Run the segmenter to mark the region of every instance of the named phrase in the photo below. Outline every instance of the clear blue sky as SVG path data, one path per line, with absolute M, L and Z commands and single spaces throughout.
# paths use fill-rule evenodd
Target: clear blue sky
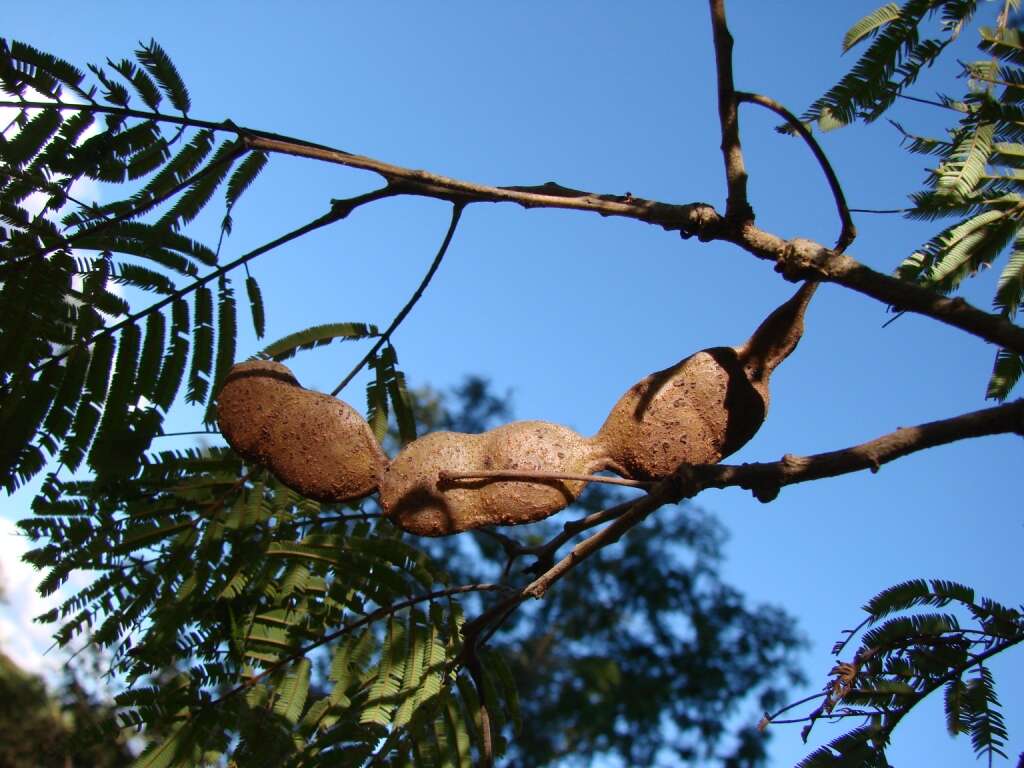
M 534 184 L 550 180 L 589 190 L 681 202 L 725 200 L 706 3 L 324 3 L 284 6 L 268 3 L 5 3 L 3 33 L 81 63 L 129 55 L 138 41 L 154 37 L 171 53 L 191 90 L 194 115 L 287 133 L 396 163 L 487 184 Z M 766 313 L 793 291 L 767 264 L 726 245 L 702 245 L 636 222 L 506 206 L 471 206 L 435 282 L 394 339 L 410 382 L 443 388 L 474 372 L 513 392 L 517 417 L 554 420 L 591 435 L 627 386 L 702 347 L 741 342 Z M 912 577 L 961 580 L 1010 605 L 1021 602 L 1024 520 L 1019 499 L 1020 438 L 1001 437 L 943 447 L 864 473 L 786 489 L 768 506 L 737 490 L 705 493 L 698 501 L 721 517 L 731 532 L 725 575 L 754 601 L 774 601 L 798 617 L 811 643 L 804 657 L 811 692 L 825 682 L 833 640 L 860 620 L 859 606 L 879 589 Z M 907 315 L 884 330 L 885 308 L 865 297 L 825 285 L 810 308 L 805 340 L 775 376 L 770 419 L 735 461 L 757 461 L 846 447 L 901 427 L 981 408 L 993 348 L 928 320 Z M 448 206 L 429 200 L 386 200 L 253 264 L 267 299 L 271 339 L 312 324 L 346 320 L 387 323 L 418 283 L 447 226 Z M 842 33 L 879 2 L 730 1 L 737 86 L 765 93 L 799 112 L 851 64 L 839 56 Z M 744 106 L 742 125 L 754 207 L 763 228 L 832 243 L 839 228 L 830 196 L 817 166 L 800 143 L 774 133 L 775 117 Z M 373 175 L 278 156 L 238 209 L 226 259 L 324 213 L 330 201 L 376 187 Z M 899 207 L 924 176 L 924 161 L 901 152 L 896 131 L 883 121 L 822 138 L 853 207 Z M 937 700 L 896 730 L 892 763 L 949 766 L 974 763 L 968 738 L 947 738 Z M 896 217 L 861 215 L 852 256 L 887 273 L 932 231 Z M 305 385 L 330 391 L 364 351 L 354 346 L 335 346 L 304 357 L 294 366 Z M 994 663 L 1011 732 L 1010 755 L 1024 751 L 1024 696 L 1010 687 L 1024 677 L 1020 651 Z M 778 730 L 772 746 L 775 764 L 792 764 L 806 753 L 796 728 Z M 902 105 L 895 115 L 911 129 L 936 131 L 942 114 L 921 105 Z M 995 277 L 989 273 L 967 288 L 970 300 L 987 307 Z M 27 511 L 31 488 L 2 503 L 3 516 L 16 520 Z M 259 348 L 249 329 L 242 330 L 240 357 Z M 944 68 L 924 78 L 926 95 L 946 80 Z M 200 420 L 196 411 L 180 414 L 182 429 Z M 359 379 L 347 394 L 361 408 Z M 971 40 L 954 55 L 972 57 Z M 819 724 L 818 738 L 840 733 Z

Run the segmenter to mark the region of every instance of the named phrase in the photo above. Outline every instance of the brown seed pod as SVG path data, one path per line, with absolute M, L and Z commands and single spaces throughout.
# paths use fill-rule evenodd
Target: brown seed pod
M 388 460 L 362 416 L 347 404 L 329 396 L 302 388 L 290 370 L 280 363 L 259 360 L 236 364 L 230 371 L 218 396 L 218 421 L 224 438 L 243 458 L 266 466 L 285 484 L 306 496 L 317 500 L 339 502 L 361 498 L 375 491 Z
M 400 528 L 419 535 L 440 536 L 489 525 L 512 525 L 540 521 L 576 500 L 587 481 L 563 476 L 586 476 L 607 468 L 637 481 L 665 478 L 682 464 L 713 464 L 740 448 L 755 434 L 766 416 L 769 400 L 768 383 L 771 373 L 794 349 L 803 333 L 803 315 L 817 284 L 808 282 L 764 321 L 746 343 L 736 347 L 715 347 L 698 352 L 670 368 L 646 377 L 621 397 L 595 438 L 586 439 L 566 427 L 540 421 L 515 422 L 479 435 L 444 432 L 430 434 L 407 445 L 390 465 L 362 416 L 342 401 L 303 389 L 287 367 L 271 361 L 239 363 L 231 370 L 218 397 L 218 418 L 226 440 L 245 458 L 268 466 L 283 482 L 308 497 L 326 501 L 344 501 L 364 497 L 378 488 L 385 514 Z M 524 472 L 524 479 L 484 477 L 493 472 Z
M 766 417 L 769 401 L 768 379 L 776 367 L 793 351 L 803 333 L 803 314 L 817 284 L 808 282 L 764 321 L 746 343 L 737 347 L 717 347 L 699 351 L 668 369 L 649 375 L 626 392 L 614 407 L 596 438 L 610 457 L 624 469 L 628 477 L 644 480 L 666 477 L 684 463 L 701 464 L 715 463 L 739 449 L 754 436 Z
M 512 470 L 567 474 L 590 474 L 608 467 L 608 460 L 598 444 L 579 435 L 569 428 L 541 421 L 526 421 L 508 424 L 479 435 L 445 432 L 431 433 L 407 445 L 384 472 L 380 489 L 380 498 L 386 515 L 400 528 L 419 535 L 440 536 L 489 525 L 513 525 L 532 522 L 548 517 L 574 501 L 587 483 L 574 480 L 540 480 L 446 479 L 446 475 L 470 474 L 475 471 Z

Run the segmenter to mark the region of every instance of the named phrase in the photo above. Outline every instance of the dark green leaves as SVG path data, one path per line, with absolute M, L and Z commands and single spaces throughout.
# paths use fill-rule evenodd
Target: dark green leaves
M 850 28 L 843 40 L 843 51 L 847 50 L 869 37 L 873 38 L 868 49 L 846 75 L 828 92 L 812 104 L 802 117 L 806 122 L 836 121 L 844 125 L 862 119 L 869 122 L 878 118 L 893 102 L 904 89 L 913 84 L 922 69 L 932 63 L 952 39 L 952 27 L 947 25 L 950 36 L 943 39 L 920 39 L 919 26 L 926 17 L 948 2 L 941 0 L 907 0 L 901 7 L 890 3 L 861 19 Z M 974 9 L 962 9 L 965 15 Z
M 804 739 L 820 717 L 838 720 L 845 718 L 867 719 L 869 728 L 856 728 L 814 751 L 800 766 L 886 764 L 885 750 L 894 729 L 911 709 L 934 692 L 942 689 L 946 729 L 951 736 L 968 733 L 978 757 L 1006 756 L 1003 749 L 1008 736 L 991 672 L 986 663 L 991 657 L 1024 641 L 1024 615 L 984 597 L 979 599 L 970 587 L 950 581 L 917 579 L 892 586 L 871 599 L 864 608 L 869 618 L 837 644 L 832 652 L 841 655 L 862 630 L 858 649 L 848 661 L 834 666 L 823 704 L 807 718 Z M 940 613 L 914 611 L 919 607 L 949 607 L 950 612 Z
M 393 346 L 388 343 L 380 352 L 369 361 L 369 367 L 374 373 L 374 378 L 367 384 L 367 420 L 379 441 L 383 441 L 387 432 L 389 408 L 389 401 L 393 408 L 399 430 L 400 441 L 404 444 L 416 438 L 416 428 L 411 399 L 407 391 L 404 374 L 397 369 L 397 356 Z
M 225 190 L 225 201 L 229 211 L 262 171 L 268 162 L 268 155 L 264 152 L 258 151 L 249 153 L 232 175 Z
M 173 62 L 164 50 L 156 41 L 151 39 L 148 45 L 141 46 L 135 53 L 138 59 L 156 80 L 171 102 L 175 109 L 182 113 L 187 113 L 191 106 L 190 98 L 186 86 Z
M 329 344 L 335 340 L 355 340 L 378 336 L 377 326 L 361 323 L 343 322 L 316 326 L 288 335 L 265 347 L 259 354 L 260 358 L 281 361 L 289 359 L 300 351 L 311 349 Z
M 83 72 L 64 60 L 21 42 L 0 39 L 0 82 L 4 91 L 10 95 L 26 97 L 29 87 L 49 98 L 58 99 L 62 97 L 62 90 L 65 86 L 74 93 L 86 99 L 91 93 L 82 90 Z
M 180 390 L 187 369 L 189 400 L 209 405 L 218 380 L 233 363 L 236 326 L 234 292 L 226 275 L 217 276 L 216 294 L 196 280 L 203 268 L 216 265 L 215 251 L 181 232 L 205 207 L 222 184 L 227 184 L 226 205 L 232 208 L 268 161 L 263 153 L 245 154 L 235 129 L 217 148 L 217 130 L 165 122 L 161 107 L 184 115 L 190 105 L 187 87 L 165 51 L 154 40 L 137 50 L 134 57 L 87 67 L 95 84 L 89 85 L 83 72 L 58 58 L 21 43 L 0 41 L 0 86 L 6 94 L 55 101 L 72 91 L 80 103 L 20 108 L 15 125 L 0 138 L 0 213 L 5 225 L 0 250 L 0 426 L 6 425 L 8 441 L 23 440 L 22 448 L 0 450 L 0 484 L 9 491 L 37 472 L 57 453 L 68 467 L 77 468 L 87 455 L 93 471 L 131 474 Z M 75 184 L 86 179 L 112 183 L 135 182 L 133 191 L 122 199 L 105 188 L 103 206 L 81 199 Z M 245 286 L 259 334 L 266 325 L 258 285 L 249 277 Z M 139 292 L 167 298 L 139 311 L 133 311 Z M 154 113 L 145 120 L 116 110 L 139 103 Z M 25 207 L 32 194 L 43 195 L 43 210 Z M 131 303 L 121 296 L 118 285 L 134 288 Z M 143 219 L 160 207 L 162 215 L 154 221 Z
M 463 684 L 455 685 L 461 643 L 459 606 L 448 596 L 434 597 L 445 575 L 421 550 L 399 539 L 390 524 L 350 520 L 298 496 L 269 477 L 257 477 L 243 469 L 230 451 L 166 453 L 145 461 L 139 477 L 103 487 L 93 481 L 52 483 L 34 505 L 35 516 L 21 526 L 39 544 L 27 559 L 52 571 L 47 588 L 53 590 L 74 570 L 89 570 L 101 576 L 66 600 L 48 617 L 59 622 L 62 643 L 88 630 L 94 641 L 109 649 L 115 670 L 135 684 L 117 698 L 126 723 L 146 723 L 168 734 L 140 758 L 145 765 L 195 764 L 196 750 L 216 747 L 245 766 L 302 759 L 312 765 L 337 765 L 339 743 L 350 753 L 397 760 L 418 750 L 459 756 L 458 764 L 473 765 L 471 749 L 479 749 L 476 703 L 463 700 Z M 500 717 L 515 710 L 507 675 L 489 655 L 495 679 L 487 696 Z M 328 678 L 316 672 L 316 648 L 328 648 L 331 658 Z M 174 667 L 186 672 L 156 688 L 144 683 Z M 207 725 L 179 731 L 182 712 Z M 241 737 L 234 748 L 227 743 L 234 732 Z
M 938 157 L 938 165 L 930 172 L 925 189 L 913 195 L 914 207 L 906 214 L 911 218 L 930 220 L 953 217 L 954 221 L 899 265 L 897 275 L 947 293 L 955 291 L 963 280 L 994 264 L 1009 249 L 1011 257 L 1002 272 L 993 304 L 998 314 L 1013 321 L 1024 297 L 1021 273 L 1024 257 L 1019 257 L 1024 199 L 1024 153 L 1021 102 L 1024 92 L 1024 43 L 1018 30 L 1010 28 L 1002 14 L 996 29 L 980 28 L 980 49 L 991 58 L 962 63 L 967 92 L 958 100 L 942 95 L 938 101 L 960 119 L 945 137 L 913 136 L 897 124 L 909 151 Z M 976 0 L 908 0 L 900 5 L 890 3 L 869 14 L 852 26 L 843 41 L 844 52 L 870 38 L 872 43 L 841 81 L 812 105 L 803 118 L 808 121 L 849 123 L 861 118 L 869 122 L 880 116 L 913 84 L 922 68 L 929 65 L 969 24 L 979 7 Z M 1020 356 L 1007 350 L 998 351 L 985 396 L 999 400 L 1005 399 L 1020 377 Z M 938 12 L 941 16 L 942 37 L 921 39 L 927 20 Z
M 245 281 L 247 294 L 249 300 L 253 325 L 257 338 L 262 338 L 265 333 L 265 314 L 261 292 L 258 284 L 254 277 L 248 276 Z
M 900 7 L 895 3 L 889 3 L 864 17 L 854 24 L 845 34 L 842 43 L 842 51 L 846 53 L 865 38 L 878 32 L 879 28 L 896 20 L 900 17 Z

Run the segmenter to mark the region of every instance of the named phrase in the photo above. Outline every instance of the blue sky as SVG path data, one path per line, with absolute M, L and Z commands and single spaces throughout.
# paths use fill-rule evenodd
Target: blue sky
M 194 115 L 278 131 L 399 164 L 484 183 L 533 184 L 552 180 L 577 188 L 684 203 L 725 201 L 706 3 L 469 3 L 316 3 L 284 7 L 268 3 L 93 4 L 52 2 L 5 4 L 3 33 L 80 63 L 128 56 L 139 40 L 156 39 L 171 53 L 191 90 Z M 770 266 L 730 246 L 699 244 L 642 224 L 576 213 L 491 205 L 470 207 L 434 283 L 394 339 L 409 382 L 443 388 L 474 372 L 513 392 L 516 416 L 557 421 L 591 435 L 629 385 L 702 347 L 738 343 L 793 290 Z M 811 643 L 804 657 L 811 692 L 825 682 L 833 640 L 860 620 L 859 606 L 880 589 L 911 577 L 961 580 L 1008 604 L 1020 603 L 1024 522 L 1019 501 L 1020 438 L 1004 437 L 964 442 L 905 458 L 880 470 L 785 489 L 769 506 L 736 489 L 708 492 L 698 502 L 719 515 L 731 532 L 725 574 L 753 600 L 775 602 L 797 616 Z M 771 413 L 759 435 L 730 461 L 760 461 L 845 447 L 902 427 L 984 407 L 983 394 L 994 351 L 989 345 L 923 318 L 905 316 L 885 329 L 885 307 L 835 286 L 823 286 L 808 313 L 806 338 L 774 377 Z M 385 200 L 252 264 L 267 299 L 270 339 L 316 323 L 350 320 L 386 325 L 418 283 L 448 225 L 448 206 L 429 200 Z M 737 87 L 768 94 L 798 113 L 851 65 L 838 46 L 844 30 L 878 3 L 731 0 Z M 833 242 L 838 229 L 831 197 L 816 165 L 802 144 L 774 133 L 775 117 L 747 105 L 741 117 L 752 199 L 761 226 L 779 234 Z M 324 212 L 330 201 L 377 187 L 371 174 L 278 156 L 240 205 L 223 255 L 229 259 Z M 853 207 L 899 208 L 924 177 L 924 161 L 901 151 L 896 130 L 883 121 L 828 134 L 822 139 Z M 969 740 L 946 737 L 937 700 L 910 717 L 896 732 L 891 762 L 950 766 L 973 763 Z M 887 273 L 933 230 L 897 217 L 860 215 L 853 257 Z M 293 366 L 306 386 L 330 391 L 365 351 L 340 344 L 306 355 Z M 1024 751 L 1024 696 L 1010 688 L 1024 667 L 1020 652 L 993 663 L 1011 732 L 1008 754 Z M 900 105 L 893 116 L 919 132 L 940 131 L 944 114 L 921 105 Z M 792 764 L 806 753 L 796 729 L 779 728 L 772 745 L 775 764 Z M 989 306 L 995 274 L 983 274 L 964 294 L 977 305 Z M 0 503 L 4 518 L 19 519 L 30 501 L 31 487 Z M 924 96 L 948 83 L 948 66 L 923 77 Z M 259 349 L 249 330 L 242 327 L 240 357 Z M 182 430 L 198 422 L 199 411 L 181 411 L 175 421 Z M 214 216 L 200 221 L 197 236 L 212 240 Z M 359 378 L 345 394 L 362 408 Z M 970 33 L 954 56 L 972 57 Z M 839 735 L 819 725 L 816 736 Z

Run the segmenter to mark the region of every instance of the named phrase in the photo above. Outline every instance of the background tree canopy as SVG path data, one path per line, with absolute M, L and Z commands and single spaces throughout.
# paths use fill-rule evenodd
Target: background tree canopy
M 149 724 L 156 737 L 140 765 L 188 764 L 227 755 L 239 764 L 488 763 L 491 752 L 528 764 L 617 753 L 626 761 L 756 763 L 764 743 L 736 706 L 776 712 L 798 634 L 786 614 L 749 605 L 720 575 L 721 530 L 701 512 L 671 504 L 723 485 L 723 509 L 743 516 L 751 487 L 773 514 L 735 526 L 764 597 L 811 600 L 833 636 L 865 605 L 868 618 L 818 671 L 825 689 L 793 717 L 841 720 L 806 764 L 884 764 L 888 735 L 917 700 L 945 698 L 946 726 L 983 755 L 1011 754 L 991 673 L 1024 632 L 1006 588 L 1021 531 L 1006 478 L 1019 448 L 1020 400 L 975 413 L 982 395 L 1003 400 L 1019 378 L 1024 333 L 1013 321 L 1022 293 L 1016 160 L 1020 50 L 1015 3 L 909 2 L 872 11 L 846 34 L 852 68 L 798 77 L 815 57 L 816 18 L 786 19 L 794 43 L 786 77 L 769 78 L 778 43 L 742 54 L 765 11 L 745 11 L 737 37 L 737 88 L 760 85 L 779 101 L 735 88 L 723 6 L 711 0 L 712 23 L 660 24 L 685 39 L 650 36 L 645 54 L 575 80 L 549 84 L 543 57 L 528 55 L 549 98 L 538 111 L 504 111 L 522 71 L 477 72 L 461 58 L 484 40 L 429 57 L 446 88 L 469 89 L 482 108 L 446 123 L 445 87 L 367 122 L 385 91 L 340 89 L 351 112 L 311 117 L 307 108 L 334 87 L 320 84 L 271 116 L 248 110 L 208 118 L 202 102 L 223 106 L 224 83 L 194 85 L 185 63 L 147 37 L 135 51 L 58 49 L 38 37 L 4 41 L 1 76 L 7 99 L 3 148 L 0 459 L 7 491 L 35 497 L 24 530 L 38 543 L 28 559 L 47 570 L 40 589 L 53 594 L 74 573 L 96 577 L 50 613 L 61 643 L 105 646 L 127 687 L 118 700 L 122 725 Z M 454 382 L 453 368 L 491 372 L 497 361 L 532 374 L 516 411 L 569 422 L 590 435 L 618 394 L 643 375 L 703 346 L 740 342 L 790 288 L 741 252 L 772 262 L 785 278 L 824 280 L 803 345 L 777 382 L 771 419 L 743 457 L 763 464 L 685 468 L 641 497 L 592 491 L 580 504 L 584 523 L 566 515 L 539 525 L 430 542 L 398 534 L 368 501 L 351 509 L 317 505 L 212 441 L 196 450 L 179 431 L 215 429 L 213 400 L 231 363 L 253 354 L 289 361 L 309 387 L 366 391 L 366 416 L 380 440 L 413 439 L 418 415 L 406 380 Z M 908 149 L 929 154 L 934 169 L 906 212 L 920 227 L 861 220 L 918 184 L 889 190 L 894 158 L 851 128 L 822 138 L 846 190 L 845 199 L 806 129 L 778 103 L 805 104 L 824 91 L 803 118 L 820 127 L 896 114 Z M 419 409 L 418 424 L 484 428 L 509 415 L 480 385 L 466 387 L 456 408 Z M 633 21 L 588 18 L 586 29 L 546 50 L 568 62 L 598 40 L 619 41 Z M 315 45 L 289 88 L 305 88 L 322 69 L 362 83 L 359 41 L 328 65 Z M 492 116 L 521 138 L 500 166 L 485 135 Z M 783 487 L 886 464 L 894 485 L 859 475 Z M 594 412 L 545 412 L 537 393 Z M 805 461 L 775 457 L 829 451 L 881 436 L 859 448 Z M 940 98 L 915 96 L 932 62 Z M 578 259 L 574 240 L 591 227 L 603 232 Z M 571 19 L 553 15 L 535 53 Z M 419 142 L 388 153 L 390 137 L 414 132 Z M 664 93 L 687 72 L 686 104 Z M 886 305 L 903 314 L 889 330 L 878 330 Z M 287 50 L 292 28 L 275 28 L 275 50 Z M 969 447 L 923 449 L 993 433 Z M 727 204 L 691 202 L 719 197 L 724 158 Z M 843 255 L 854 235 L 851 209 L 865 235 Z M 986 521 L 965 527 L 959 505 Z M 805 141 L 772 135 L 781 122 Z M 570 144 L 584 162 L 557 161 Z M 280 106 L 272 89 L 251 101 Z M 434 262 L 412 270 L 409 254 Z M 963 289 L 971 303 L 941 297 Z

